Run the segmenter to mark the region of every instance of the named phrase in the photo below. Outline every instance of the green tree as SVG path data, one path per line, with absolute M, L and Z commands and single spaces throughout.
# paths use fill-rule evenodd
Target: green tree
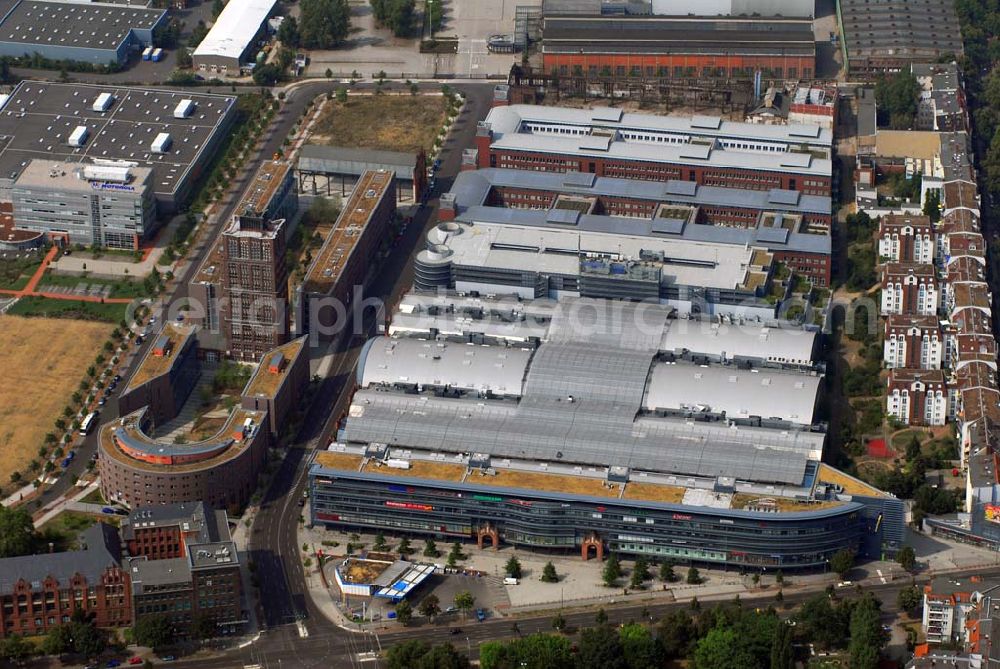
M 374 17 L 379 24 L 392 30 L 394 35 L 398 37 L 406 36 L 412 31 L 415 12 L 415 0 L 370 0 Z
M 905 545 L 897 552 L 896 561 L 900 564 L 902 568 L 909 572 L 915 571 L 916 565 L 916 555 L 914 550 L 910 545 Z
M 59 655 L 73 651 L 73 646 L 72 629 L 71 625 L 66 624 L 51 628 L 44 638 L 42 645 L 42 652 L 47 655 Z
M 426 539 L 424 543 L 423 555 L 426 557 L 436 558 L 440 556 L 440 553 L 436 546 L 436 543 L 431 539 Z
M 559 578 L 554 565 L 551 561 L 548 561 L 543 568 L 540 580 L 547 583 L 553 583 L 558 582 Z
M 386 666 L 390 669 L 467 669 L 470 665 L 467 657 L 460 653 L 450 644 L 441 644 L 433 646 L 423 640 L 413 640 L 400 643 L 390 648 L 386 655 Z
M 854 604 L 840 604 L 835 607 L 828 594 L 818 594 L 805 602 L 800 609 L 797 618 L 804 632 L 804 636 L 812 640 L 819 646 L 825 649 L 831 649 L 839 647 L 846 641 L 849 633 L 848 627 L 850 616 L 850 609 Z
M 770 669 L 794 669 L 795 663 L 794 659 L 793 638 L 792 629 L 790 625 L 786 624 L 780 624 L 774 637 L 770 653 Z
M 559 635 L 539 633 L 518 638 L 507 642 L 491 642 L 480 645 L 480 666 L 484 669 L 505 669 L 509 668 L 538 669 L 573 669 L 574 665 L 571 641 L 565 637 Z
M 612 553 L 608 558 L 603 570 L 602 577 L 604 584 L 609 587 L 612 587 L 616 585 L 618 580 L 621 576 L 621 568 L 620 563 L 616 554 Z
M 830 568 L 843 579 L 853 569 L 855 561 L 855 554 L 853 550 L 847 549 L 841 549 L 830 558 Z
M 439 598 L 433 594 L 428 594 L 419 604 L 418 609 L 421 615 L 432 619 L 438 615 L 441 612 Z
M 403 537 L 400 541 L 397 551 L 401 556 L 405 557 L 413 553 L 414 551 L 411 545 L 409 538 Z
M 661 646 L 653 636 L 648 628 L 638 623 L 629 623 L 620 628 L 619 635 L 626 666 L 630 669 L 657 669 L 663 665 L 664 655 Z
M 726 667 L 730 669 L 754 669 L 758 667 L 754 657 L 743 649 L 739 642 L 736 630 L 731 627 L 716 627 L 697 643 L 692 654 L 692 666 L 696 669 L 716 669 L 720 667 Z
M 133 637 L 137 644 L 155 649 L 168 645 L 173 642 L 174 638 L 173 628 L 168 618 L 162 615 L 144 615 L 137 619 L 133 628 Z
M 404 626 L 408 625 L 412 618 L 413 612 L 412 607 L 406 599 L 402 599 L 394 608 L 397 620 Z
M 8 637 L 0 641 L 0 659 L 10 661 L 16 663 L 20 663 L 32 655 L 34 648 L 33 644 L 16 634 L 13 634 Z
M 348 100 L 348 92 L 346 87 L 341 86 L 337 88 L 336 94 L 336 98 L 338 102 L 342 104 L 346 104 Z
M 880 651 L 885 642 L 885 635 L 881 627 L 879 602 L 869 593 L 865 593 L 863 597 L 855 604 L 850 619 L 850 640 L 848 646 L 850 658 L 849 665 L 850 669 L 877 669 Z
M 631 575 L 630 586 L 634 589 L 642 589 L 646 580 L 649 580 L 650 576 L 648 564 L 645 558 L 640 556 L 636 561 Z
M 561 632 L 565 629 L 566 625 L 566 621 L 561 613 L 557 613 L 552 620 L 552 626 L 556 631 Z
M 936 190 L 930 190 L 926 196 L 923 208 L 923 214 L 928 216 L 933 224 L 941 220 L 941 210 L 940 193 Z
M 387 550 L 388 546 L 384 535 L 382 531 L 378 531 L 375 537 L 374 542 L 372 548 L 375 551 L 379 552 Z
M 686 657 L 690 651 L 691 645 L 695 638 L 695 628 L 691 617 L 685 610 L 677 609 L 672 611 L 660 622 L 657 635 L 666 658 L 675 659 Z
M 34 534 L 34 528 L 31 515 L 23 508 L 0 507 L 0 557 L 11 557 L 25 555 L 31 553 Z
M 894 129 L 904 130 L 912 128 L 917 113 L 919 96 L 921 90 L 915 76 L 906 68 L 889 78 L 882 78 L 876 83 L 875 90 L 876 103 L 880 125 L 887 125 Z
M 603 625 L 607 623 L 608 619 L 607 613 L 603 607 L 598 609 L 598 610 L 595 616 L 595 622 L 599 625 Z
M 688 570 L 687 575 L 686 582 L 693 585 L 700 584 L 702 581 L 699 571 L 696 567 L 690 566 Z
M 195 616 L 192 622 L 191 629 L 192 636 L 199 639 L 207 639 L 216 636 L 217 632 L 217 623 L 207 614 L 203 613 Z
M 522 578 L 522 567 L 517 557 L 515 556 L 511 556 L 505 566 L 505 572 L 508 577 L 518 579 Z
M 292 16 L 286 16 L 282 22 L 277 33 L 278 40 L 284 45 L 294 49 L 299 46 L 300 38 L 300 34 L 297 20 Z
M 350 25 L 350 10 L 347 0 L 300 0 L 300 45 L 309 49 L 330 49 L 340 44 L 349 33 Z
M 282 70 L 277 64 L 271 63 L 265 63 L 254 68 L 253 73 L 253 77 L 254 83 L 260 86 L 272 86 L 280 80 L 283 75 Z
M 222 0 L 213 0 L 212 9 L 212 14 L 213 18 L 217 18 L 222 12 L 225 6 L 225 2 Z
M 600 624 L 595 627 L 586 628 L 581 631 L 578 647 L 577 660 L 576 666 L 580 669 L 627 669 L 627 665 L 624 657 L 622 644 L 619 636 L 615 630 L 604 624 Z
M 71 622 L 72 632 L 73 648 L 75 652 L 85 657 L 90 658 L 96 657 L 105 651 L 107 644 L 107 637 L 104 631 L 96 628 L 93 624 L 85 622 Z
M 466 590 L 456 594 L 454 598 L 454 603 L 464 615 L 473 609 L 475 605 L 475 598 L 470 591 Z
M 897 596 L 897 607 L 902 611 L 911 612 L 917 609 L 922 604 L 922 597 L 918 589 L 914 586 L 909 586 L 900 590 Z
M 669 560 L 662 563 L 659 568 L 659 577 L 661 581 L 669 583 L 677 582 L 679 580 L 679 576 L 675 572 L 673 563 Z

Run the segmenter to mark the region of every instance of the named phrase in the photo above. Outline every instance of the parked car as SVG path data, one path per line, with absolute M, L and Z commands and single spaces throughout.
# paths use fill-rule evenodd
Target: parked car
M 118 667 L 122 664 L 121 663 L 120 661 L 116 659 L 111 659 L 113 660 L 109 660 L 106 664 L 106 667 L 111 668 Z
M 129 661 L 130 666 L 131 665 L 138 665 L 143 663 L 143 659 L 141 657 L 137 656 L 133 656 Z
M 483 622 L 486 618 L 486 613 L 485 609 L 479 608 L 480 609 L 476 609 L 476 617 L 479 622 Z
M 101 510 L 102 513 L 107 514 L 113 514 L 116 512 L 113 508 L 105 506 Z

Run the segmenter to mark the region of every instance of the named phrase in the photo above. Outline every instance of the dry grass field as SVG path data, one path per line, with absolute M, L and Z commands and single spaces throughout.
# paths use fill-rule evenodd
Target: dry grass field
M 8 487 L 10 473 L 22 468 L 36 456 L 45 434 L 53 429 L 53 422 L 61 413 L 113 328 L 111 324 L 63 319 L 30 318 L 2 315 L 0 319 L 0 367 L 5 373 L 4 382 L 0 386 L 0 486 Z
M 421 147 L 430 154 L 434 139 L 445 121 L 446 100 L 443 96 L 433 95 L 372 95 L 368 96 L 352 96 L 344 103 L 329 101 L 322 115 L 315 124 L 310 143 L 323 145 L 396 151 L 414 153 Z

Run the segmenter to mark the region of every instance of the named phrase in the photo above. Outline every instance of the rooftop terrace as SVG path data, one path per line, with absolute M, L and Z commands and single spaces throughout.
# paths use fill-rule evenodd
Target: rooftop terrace
M 183 444 L 161 441 L 149 435 L 141 428 L 140 421 L 141 410 L 103 427 L 100 436 L 103 454 L 136 469 L 143 469 L 154 472 L 169 468 L 170 473 L 175 474 L 212 468 L 241 454 L 251 442 L 251 438 L 235 438 L 249 419 L 252 423 L 255 431 L 262 429 L 261 424 L 264 413 L 238 408 L 232 411 L 224 424 L 215 435 L 201 441 Z M 122 444 L 116 436 L 120 429 L 128 443 Z M 123 450 L 123 446 L 141 457 L 134 457 Z
M 273 397 L 286 377 L 288 370 L 305 345 L 305 337 L 301 337 L 284 344 L 268 352 L 261 361 L 257 369 L 242 394 L 249 396 L 262 396 Z M 270 370 L 272 357 L 279 354 L 283 357 L 281 369 L 277 372 Z
M 195 276 L 194 281 L 199 282 L 215 284 L 221 283 L 222 279 L 222 271 L 225 255 L 224 242 L 224 238 L 220 235 L 213 245 L 211 249 L 206 255 L 198 271 Z
M 133 374 L 126 387 L 126 391 L 136 388 L 150 380 L 163 374 L 170 370 L 176 358 L 177 353 L 181 350 L 183 343 L 194 331 L 192 327 L 168 322 L 157 335 L 153 346 L 149 350 Z M 164 351 L 160 350 L 163 344 L 167 345 Z
M 494 468 L 496 474 L 490 475 L 477 472 L 468 476 L 467 483 L 482 485 L 525 489 L 604 497 L 618 497 L 620 485 L 608 484 L 604 478 L 596 478 L 558 474 Z
M 265 210 L 293 166 L 290 161 L 278 160 L 264 161 L 256 173 L 235 210 L 237 214 L 249 211 L 261 215 Z
M 850 476 L 845 473 L 833 468 L 826 464 L 821 464 L 818 476 L 819 481 L 828 483 L 840 486 L 846 494 L 879 497 L 888 497 L 888 494 L 854 477 Z
M 411 460 L 407 469 L 397 468 L 384 464 L 377 460 L 369 460 L 361 471 L 369 473 L 378 473 L 382 475 L 399 476 L 406 476 L 446 481 L 461 481 L 465 476 L 467 468 L 464 464 L 455 464 L 443 462 L 437 462 L 422 460 Z
M 303 284 L 303 290 L 308 293 L 324 295 L 329 293 L 338 282 L 342 271 L 377 206 L 390 189 L 394 179 L 394 172 L 368 171 L 361 176 L 336 223 L 307 272 Z

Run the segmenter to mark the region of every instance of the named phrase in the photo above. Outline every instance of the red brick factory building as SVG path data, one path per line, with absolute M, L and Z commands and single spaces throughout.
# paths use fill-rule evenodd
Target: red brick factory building
M 756 190 L 782 189 L 830 197 L 832 180 L 832 130 L 818 126 L 798 124 L 780 126 L 727 121 L 715 116 L 664 116 L 630 113 L 614 108 L 575 109 L 530 105 L 502 105 L 495 106 L 478 126 L 474 146 L 463 159 L 469 165 L 553 172 L 575 171 L 610 177 L 655 181 L 680 180 L 703 185 Z

